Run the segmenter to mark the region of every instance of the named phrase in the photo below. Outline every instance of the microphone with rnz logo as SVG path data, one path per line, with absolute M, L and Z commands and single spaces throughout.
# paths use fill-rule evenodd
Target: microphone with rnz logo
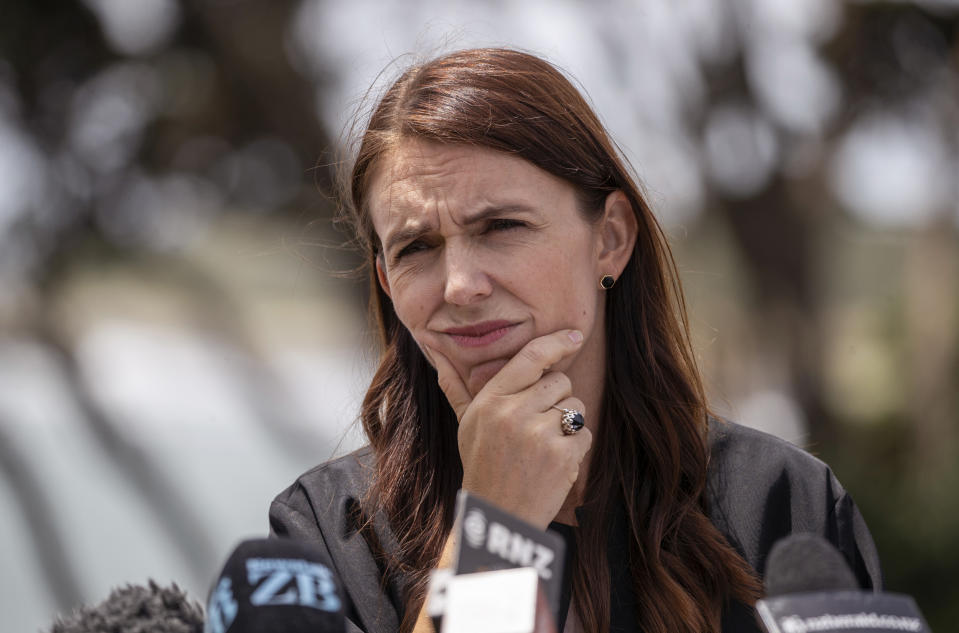
M 918 633 L 931 633 L 912 597 L 900 594 L 862 591 L 843 557 L 828 541 L 814 534 L 797 533 L 781 539 L 773 547 L 767 560 L 765 584 L 767 597 L 758 601 L 756 607 L 759 618 L 767 633 L 885 633 L 907 631 Z
M 287 539 L 254 539 L 241 542 L 229 557 L 209 596 L 204 633 L 309 633 L 343 632 L 345 627 L 340 587 L 327 557 L 313 545 Z
M 554 532 L 539 529 L 462 489 L 458 494 L 455 530 L 457 546 L 453 570 L 434 570 L 427 602 L 427 609 L 436 629 L 446 633 L 555 633 L 555 624 L 560 604 L 565 546 L 564 538 Z

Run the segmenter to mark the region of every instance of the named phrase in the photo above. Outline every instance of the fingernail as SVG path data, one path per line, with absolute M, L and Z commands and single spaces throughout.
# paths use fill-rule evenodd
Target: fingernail
M 583 333 L 578 330 L 570 330 L 568 334 L 570 340 L 576 343 L 580 343 L 583 339 Z

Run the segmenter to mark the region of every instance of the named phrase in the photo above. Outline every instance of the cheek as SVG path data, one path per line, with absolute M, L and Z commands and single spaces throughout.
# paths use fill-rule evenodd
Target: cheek
M 591 330 L 595 329 L 601 320 L 604 304 L 604 297 L 598 289 L 598 281 L 592 278 L 591 270 L 586 263 L 573 271 L 573 277 L 566 291 L 559 290 L 558 295 L 563 297 L 564 306 L 562 312 L 570 322 L 568 326 L 579 328 L 588 336 Z
M 399 319 L 415 336 L 419 328 L 423 326 L 429 314 L 428 287 L 414 279 L 408 280 L 404 279 L 396 281 L 393 285 L 392 301 L 394 309 Z
M 539 275 L 539 283 L 543 293 L 552 298 L 553 302 L 565 307 L 562 313 L 582 317 L 592 310 L 596 296 L 597 281 L 592 278 L 592 264 L 584 258 L 562 258 L 538 267 Z
M 423 310 L 418 306 L 407 303 L 394 303 L 394 307 L 397 315 L 404 327 L 405 325 L 415 336 L 419 327 L 423 320 L 422 314 Z

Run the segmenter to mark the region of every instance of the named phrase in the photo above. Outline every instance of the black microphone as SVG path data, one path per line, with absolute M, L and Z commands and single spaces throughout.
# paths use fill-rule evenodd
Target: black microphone
M 208 602 L 205 633 L 337 633 L 345 631 L 342 593 L 328 558 L 312 544 L 286 539 L 253 539 L 241 542 L 231 554 L 211 590 Z
M 820 536 L 810 533 L 796 533 L 777 541 L 772 548 L 766 562 L 765 588 L 767 596 L 822 591 L 857 591 L 861 587 L 840 552 Z
M 909 631 L 919 633 L 931 633 L 915 602 L 911 597 L 900 594 L 863 591 L 842 555 L 826 539 L 814 534 L 797 533 L 781 539 L 773 546 L 767 559 L 765 583 L 767 597 L 755 604 L 759 620 L 768 633 L 888 633 L 892 631 Z
M 203 610 L 199 603 L 189 599 L 184 591 L 174 584 L 168 587 L 163 587 L 150 580 L 148 586 L 130 584 L 124 587 L 114 589 L 105 600 L 95 605 L 82 606 L 68 616 L 58 618 L 49 633 L 101 633 L 105 631 L 125 632 L 148 631 L 155 633 L 200 633 L 204 627 Z

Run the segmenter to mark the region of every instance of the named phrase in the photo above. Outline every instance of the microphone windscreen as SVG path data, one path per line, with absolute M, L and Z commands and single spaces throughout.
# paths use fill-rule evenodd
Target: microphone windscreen
M 340 588 L 325 554 L 311 544 L 287 539 L 254 539 L 241 542 L 229 557 L 211 590 L 208 602 L 205 633 L 312 633 L 343 632 L 345 627 Z
M 778 541 L 772 548 L 766 562 L 765 585 L 767 598 L 793 593 L 857 590 L 861 588 L 841 553 L 830 543 L 820 536 L 809 533 L 795 533 Z
M 114 589 L 107 598 L 99 604 L 81 607 L 72 614 L 58 619 L 51 628 L 51 633 L 99 633 L 105 631 L 112 631 L 128 633 L 140 632 L 165 633 L 200 633 L 204 627 L 203 611 L 199 603 L 189 599 L 185 592 L 174 584 L 168 587 L 161 587 L 151 580 L 148 586 L 132 585 Z

